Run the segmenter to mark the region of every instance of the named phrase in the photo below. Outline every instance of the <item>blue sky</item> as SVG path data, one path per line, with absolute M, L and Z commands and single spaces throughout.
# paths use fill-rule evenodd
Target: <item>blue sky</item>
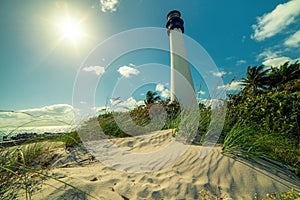
M 99 83 L 95 96 L 95 107 L 102 107 L 111 99 L 119 96 L 109 96 L 111 81 L 138 76 L 140 65 L 152 62 L 168 65 L 170 57 L 164 52 L 146 50 L 122 56 L 114 62 L 109 70 L 103 71 L 100 60 L 98 65 L 88 66 L 81 66 L 98 45 L 114 35 L 130 29 L 148 27 L 165 27 L 167 13 L 174 9 L 181 11 L 182 17 L 185 22 L 185 34 L 201 44 L 214 61 L 219 71 L 211 72 L 214 77 L 222 78 L 229 92 L 233 92 L 237 87 L 237 81 L 244 76 L 247 66 L 260 65 L 272 66 L 276 67 L 286 61 L 294 61 L 300 58 L 300 0 L 245 1 L 233 0 L 226 1 L 214 0 L 194 0 L 186 1 L 174 0 L 170 1 L 154 0 L 93 0 L 51 1 L 29 0 L 22 2 L 15 0 L 3 0 L 0 7 L 0 53 L 1 57 L 0 78 L 0 89 L 1 93 L 0 110 L 22 110 L 39 109 L 45 113 L 45 107 L 51 110 L 56 109 L 58 113 L 69 109 L 72 104 L 73 88 L 77 73 L 81 71 L 94 74 L 96 78 L 106 75 Z M 165 97 L 168 93 L 168 84 L 162 80 L 162 84 L 149 85 L 135 91 L 133 96 L 122 100 L 124 104 L 130 103 L 136 103 L 144 98 L 143 94 L 149 89 L 156 90 Z M 204 87 L 196 86 L 197 92 L 205 97 L 206 92 Z M 77 26 L 66 29 L 72 23 Z M 226 85 L 235 80 L 230 86 Z

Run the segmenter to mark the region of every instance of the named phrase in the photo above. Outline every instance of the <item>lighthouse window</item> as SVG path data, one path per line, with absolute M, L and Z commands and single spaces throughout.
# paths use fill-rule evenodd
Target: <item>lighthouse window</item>
M 178 21 L 176 21 L 174 25 L 177 26 L 182 26 L 182 24 Z
M 183 27 L 183 24 L 181 22 L 177 21 L 173 22 L 171 25 L 172 27 L 170 28 L 179 28 Z

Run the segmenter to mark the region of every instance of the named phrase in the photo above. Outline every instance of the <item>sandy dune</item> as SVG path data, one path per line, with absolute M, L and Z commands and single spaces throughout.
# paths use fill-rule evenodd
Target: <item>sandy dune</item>
M 258 196 L 274 192 L 287 191 L 293 188 L 300 191 L 300 179 L 288 171 L 275 164 L 270 164 L 257 160 L 245 161 L 240 159 L 236 159 L 222 155 L 220 147 L 214 147 L 206 156 L 202 157 L 204 152 L 208 150 L 203 147 L 192 145 L 185 145 L 175 141 L 171 135 L 171 130 L 157 132 L 146 137 L 139 137 L 111 140 L 108 147 L 118 146 L 118 151 L 113 150 L 108 152 L 104 159 L 101 158 L 101 153 L 105 153 L 102 147 L 97 150 L 96 146 L 102 144 L 94 141 L 89 143 L 88 146 L 93 152 L 96 157 L 102 159 L 102 162 L 93 162 L 85 163 L 92 157 L 88 154 L 78 150 L 73 152 L 77 159 L 75 163 L 71 158 L 75 158 L 63 152 L 52 165 L 57 167 L 48 172 L 62 181 L 66 182 L 91 195 L 84 194 L 78 190 L 52 179 L 45 180 L 40 189 L 33 194 L 33 199 L 94 199 L 110 199 L 114 200 L 121 199 L 216 199 L 215 197 L 226 199 L 253 199 L 255 194 Z M 108 155 L 113 157 L 114 153 L 116 154 L 115 159 L 108 159 Z M 138 156 L 136 160 L 134 156 Z

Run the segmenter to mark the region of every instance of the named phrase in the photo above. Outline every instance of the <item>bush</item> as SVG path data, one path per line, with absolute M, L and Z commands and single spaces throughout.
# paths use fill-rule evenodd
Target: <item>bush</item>
M 65 144 L 65 148 L 68 148 L 73 147 L 81 143 L 81 140 L 79 136 L 77 131 L 72 131 L 72 132 L 64 134 L 58 137 L 56 140 L 59 141 L 63 142 Z
M 300 199 L 300 192 L 296 193 L 293 189 L 290 191 L 281 193 L 273 194 L 267 194 L 260 200 L 279 200 L 277 199 L 284 200 L 296 200 Z

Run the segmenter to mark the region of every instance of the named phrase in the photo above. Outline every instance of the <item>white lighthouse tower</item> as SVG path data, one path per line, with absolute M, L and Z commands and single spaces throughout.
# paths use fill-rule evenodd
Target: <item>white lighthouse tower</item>
M 166 27 L 168 30 L 170 41 L 170 52 L 171 64 L 170 95 L 171 102 L 174 102 L 176 99 L 176 94 L 181 93 L 179 92 L 185 89 L 179 80 L 183 78 L 187 80 L 194 91 L 194 86 L 191 74 L 189 63 L 187 59 L 186 52 L 183 35 L 184 31 L 184 25 L 183 27 L 184 21 L 180 18 L 181 14 L 178 10 L 174 10 L 169 12 L 167 16 L 167 22 Z

